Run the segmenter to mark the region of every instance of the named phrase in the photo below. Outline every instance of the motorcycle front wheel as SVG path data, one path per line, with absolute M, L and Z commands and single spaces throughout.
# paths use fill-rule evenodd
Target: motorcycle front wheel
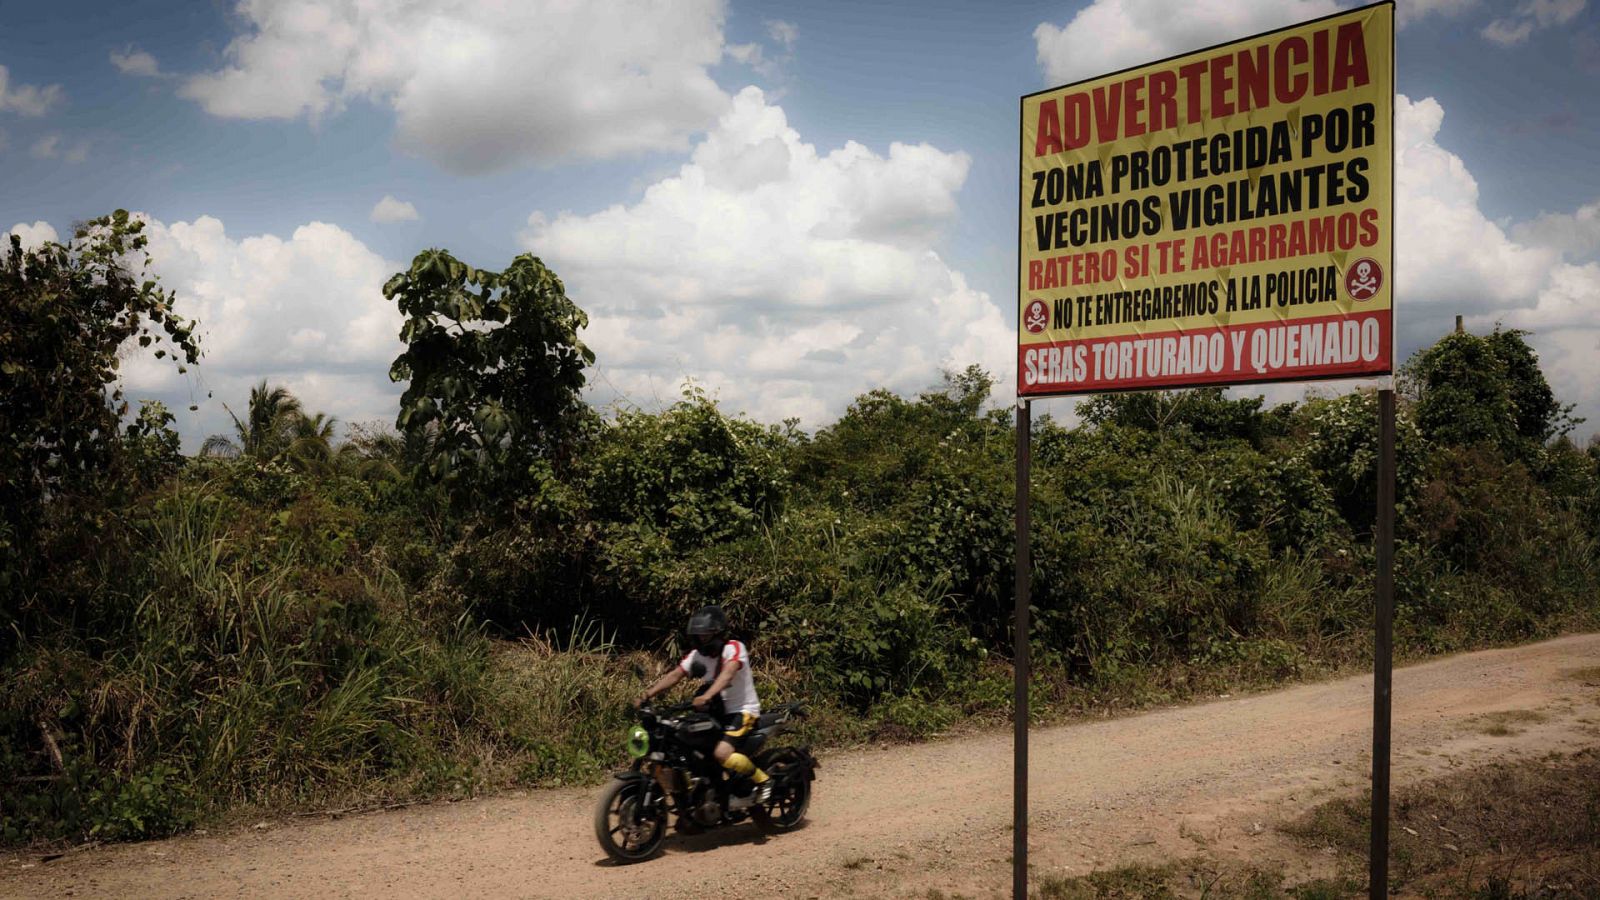
M 597 804 L 594 823 L 597 840 L 609 857 L 620 863 L 631 863 L 648 859 L 658 851 L 666 835 L 666 817 L 664 807 L 659 807 L 653 815 L 642 807 L 646 785 L 638 781 L 615 779 L 607 785 Z

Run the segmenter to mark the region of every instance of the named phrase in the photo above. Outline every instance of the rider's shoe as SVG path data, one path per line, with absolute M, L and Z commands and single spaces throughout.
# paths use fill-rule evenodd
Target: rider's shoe
M 765 805 L 770 801 L 772 792 L 772 781 L 770 778 L 756 787 L 752 797 L 752 800 L 755 805 Z

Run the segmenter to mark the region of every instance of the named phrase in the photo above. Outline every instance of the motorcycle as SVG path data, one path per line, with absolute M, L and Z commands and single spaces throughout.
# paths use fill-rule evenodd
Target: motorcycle
M 644 704 L 638 711 L 640 722 L 629 731 L 628 748 L 634 761 L 630 769 L 616 773 L 603 792 L 595 810 L 595 834 L 604 852 L 620 864 L 647 860 L 659 850 L 666 836 L 669 814 L 675 816 L 679 833 L 692 834 L 749 820 L 770 834 L 798 828 L 806 814 L 818 764 L 807 746 L 767 747 L 769 741 L 807 713 L 800 704 L 782 704 L 763 714 L 737 747 L 772 779 L 771 792 L 764 803 L 755 802 L 755 787 L 748 777 L 735 775 L 722 768 L 712 753 L 724 734 L 719 720 L 686 704 L 659 708 Z

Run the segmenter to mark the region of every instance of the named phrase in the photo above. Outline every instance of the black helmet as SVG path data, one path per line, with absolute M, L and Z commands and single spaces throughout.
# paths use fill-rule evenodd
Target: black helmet
M 722 645 L 726 638 L 727 626 L 727 618 L 720 606 L 711 605 L 702 608 L 691 616 L 686 630 L 690 645 L 706 655 L 715 655 L 720 653 Z

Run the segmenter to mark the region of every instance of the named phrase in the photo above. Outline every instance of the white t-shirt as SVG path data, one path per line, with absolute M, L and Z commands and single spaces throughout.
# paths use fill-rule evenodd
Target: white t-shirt
M 721 654 L 721 665 L 737 661 L 742 664 L 723 693 L 724 708 L 727 713 L 747 713 L 754 716 L 760 716 L 760 705 L 754 686 L 748 650 L 742 642 L 735 640 L 727 640 L 724 645 Z M 680 670 L 686 675 L 693 676 L 693 666 L 698 660 L 705 669 L 701 679 L 702 685 L 709 685 L 719 673 L 718 661 L 695 650 L 684 656 L 679 665 Z

